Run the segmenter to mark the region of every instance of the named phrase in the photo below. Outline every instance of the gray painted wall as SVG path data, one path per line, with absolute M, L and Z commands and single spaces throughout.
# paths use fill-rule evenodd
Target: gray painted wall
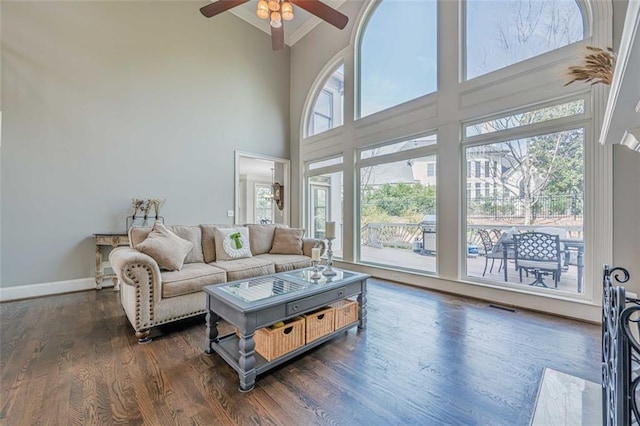
M 627 286 L 630 291 L 640 294 L 640 221 L 639 217 L 640 207 L 640 153 L 632 151 L 625 146 L 619 145 L 613 147 L 613 183 L 614 187 L 613 198 L 613 265 L 627 268 L 631 275 L 631 280 Z
M 168 224 L 233 223 L 225 212 L 233 209 L 234 149 L 289 158 L 289 52 L 271 52 L 269 36 L 228 13 L 209 19 L 202 17 L 195 2 L 2 2 L 2 78 L 3 112 L 1 169 L 1 287 L 92 277 L 94 269 L 92 232 L 124 231 L 131 198 L 161 197 L 167 200 L 162 212 Z

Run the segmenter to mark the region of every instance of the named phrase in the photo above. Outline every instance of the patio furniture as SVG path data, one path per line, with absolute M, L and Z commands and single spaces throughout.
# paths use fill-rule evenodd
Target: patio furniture
M 556 234 L 550 234 L 539 232 L 528 232 L 523 234 L 514 234 L 513 236 L 515 251 L 515 267 L 520 276 L 520 282 L 522 282 L 522 274 L 523 270 L 535 274 L 535 280 L 529 285 L 540 285 L 544 287 L 548 287 L 543 279 L 543 275 L 552 275 L 554 282 L 554 287 L 557 288 L 563 265 L 563 254 L 560 245 L 560 237 Z
M 557 227 L 539 227 L 535 229 L 535 232 L 548 233 L 546 234 L 558 235 L 560 238 L 560 248 L 564 255 L 564 260 L 563 269 L 564 271 L 568 270 L 569 265 L 570 261 L 570 252 L 566 250 L 563 241 L 566 237 L 567 232 L 566 229 Z
M 488 264 L 488 260 L 491 259 L 492 263 L 490 269 L 491 274 L 496 259 L 500 259 L 500 263 L 498 271 L 499 273 L 503 265 L 503 257 L 502 250 L 496 250 L 501 247 L 495 245 L 491 239 L 490 235 L 488 231 L 483 229 L 478 229 L 477 231 L 480 237 L 483 247 L 485 259 L 485 263 L 483 272 L 482 276 L 485 276 Z

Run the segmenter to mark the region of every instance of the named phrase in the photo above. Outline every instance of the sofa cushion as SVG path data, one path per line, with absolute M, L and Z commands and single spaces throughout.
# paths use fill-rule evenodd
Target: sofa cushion
M 200 225 L 202 236 L 202 246 L 204 261 L 206 263 L 210 263 L 216 261 L 215 234 L 215 228 L 221 228 L 230 227 L 230 225 L 223 225 L 205 224 Z
M 135 249 L 150 256 L 157 262 L 159 266 L 168 270 L 180 270 L 187 255 L 193 248 L 193 243 L 183 239 L 168 229 L 161 222 L 156 222 L 145 240 L 135 246 Z
M 251 251 L 253 255 L 269 253 L 272 247 L 276 227 L 288 227 L 283 224 L 247 224 L 246 226 L 249 231 L 249 236 Z
M 188 241 L 192 242 L 193 246 L 192 250 L 187 255 L 184 262 L 185 264 L 194 263 L 204 263 L 202 248 L 201 235 L 202 237 L 200 226 L 176 225 L 167 228 L 180 237 Z
M 167 228 L 180 237 L 193 243 L 193 247 L 191 251 L 185 259 L 184 263 L 200 263 L 204 262 L 202 238 L 202 229 L 198 226 L 175 225 L 167 227 Z M 130 245 L 130 247 L 135 248 L 142 242 L 145 240 L 152 229 L 151 227 L 133 227 L 128 230 Z
M 293 255 L 271 254 L 262 254 L 255 257 L 262 259 L 267 260 L 274 263 L 276 273 L 290 271 L 303 268 L 310 267 L 312 266 L 311 258 L 307 256 L 301 255 Z
M 129 242 L 131 248 L 135 248 L 140 243 L 145 240 L 152 229 L 151 227 L 132 227 L 128 230 Z
M 227 272 L 227 282 L 231 281 L 238 280 L 260 276 L 275 273 L 274 263 L 265 259 L 254 257 L 228 261 L 216 262 L 209 264 L 218 268 L 223 269 Z
M 169 298 L 191 293 L 201 291 L 204 286 L 226 282 L 226 271 L 203 263 L 193 263 L 191 264 L 185 264 L 180 271 L 169 271 L 161 272 L 162 290 L 162 298 Z
M 215 228 L 214 234 L 215 236 L 216 258 L 217 262 L 233 260 L 250 257 L 252 256 L 250 245 L 248 229 L 245 227 L 236 227 L 228 228 Z
M 274 234 L 273 244 L 269 253 L 274 254 L 284 254 L 303 255 L 303 242 L 302 238 L 304 234 L 304 229 L 290 228 L 276 228 Z

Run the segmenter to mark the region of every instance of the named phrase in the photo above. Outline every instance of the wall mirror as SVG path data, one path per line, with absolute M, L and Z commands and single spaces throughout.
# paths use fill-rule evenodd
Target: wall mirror
M 290 160 L 257 154 L 235 151 L 235 224 L 256 223 L 280 223 L 289 224 L 290 189 L 289 174 Z

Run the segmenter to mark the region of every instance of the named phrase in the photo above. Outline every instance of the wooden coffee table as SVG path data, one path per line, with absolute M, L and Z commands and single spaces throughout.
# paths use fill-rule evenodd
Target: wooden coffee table
M 364 329 L 366 324 L 366 282 L 370 275 L 334 269 L 338 275 L 330 277 L 323 276 L 319 279 L 311 279 L 313 271 L 309 268 L 259 277 L 222 284 L 207 286 L 203 289 L 207 297 L 207 323 L 205 352 L 209 354 L 216 352 L 239 374 L 239 389 L 244 392 L 252 390 L 257 376 L 292 358 L 321 344 L 341 333 L 357 325 L 358 329 Z M 340 300 L 353 296 L 357 296 L 358 308 L 358 321 L 341 328 L 269 362 L 255 351 L 254 333 L 257 329 L 304 314 Z M 217 323 L 221 318 L 235 326 L 239 332 L 222 336 L 218 335 Z

